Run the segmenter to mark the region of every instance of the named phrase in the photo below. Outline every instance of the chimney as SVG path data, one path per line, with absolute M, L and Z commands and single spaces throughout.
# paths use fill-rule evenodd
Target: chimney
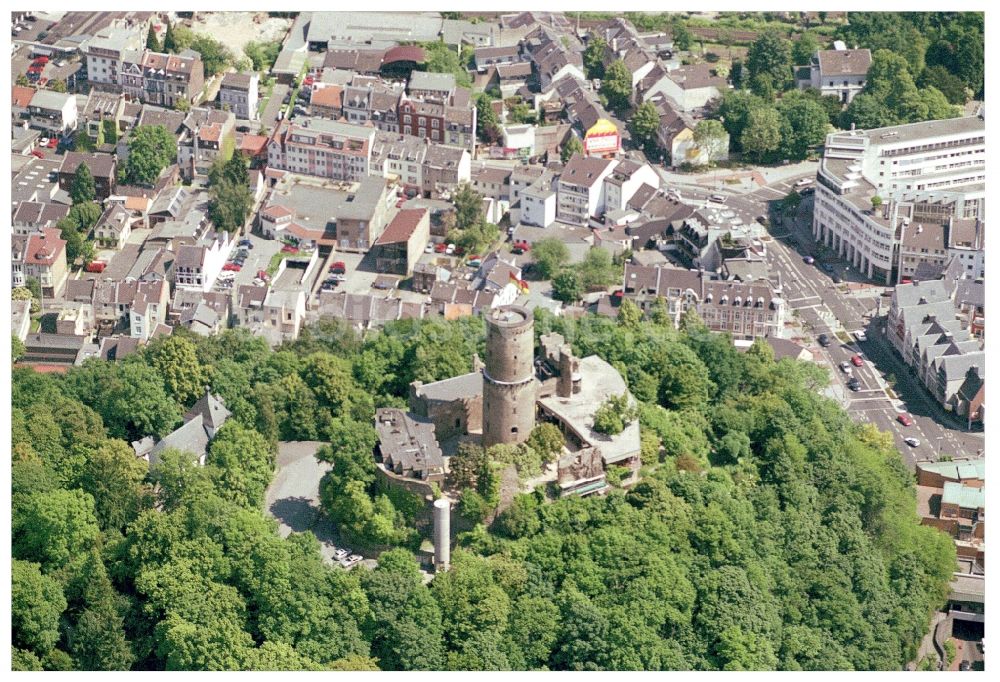
M 435 570 L 440 572 L 447 571 L 450 566 L 450 501 L 446 498 L 441 498 L 433 502 L 433 530 L 434 560 Z

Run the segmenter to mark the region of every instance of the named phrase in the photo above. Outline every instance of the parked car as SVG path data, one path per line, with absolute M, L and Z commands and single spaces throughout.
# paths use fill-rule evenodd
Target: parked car
M 803 178 L 795 183 L 795 188 L 805 187 L 812 184 L 815 181 L 811 178 Z
M 815 261 L 814 257 L 810 256 L 805 256 L 803 259 L 804 262 L 811 265 L 815 263 Z
M 912 418 L 909 414 L 905 413 L 900 413 L 897 417 L 898 422 L 905 426 L 910 426 L 914 423 Z
M 852 370 L 849 362 L 844 361 L 839 364 L 839 366 L 842 372 L 846 374 L 850 374 Z
M 852 364 L 853 364 L 857 367 L 861 367 L 864 363 L 862 357 L 859 355 L 854 355 L 851 359 Z
M 59 142 L 58 138 L 52 137 L 54 138 L 49 138 L 48 142 L 46 146 L 51 149 L 56 149 L 58 146 Z
M 439 243 L 434 247 L 434 251 L 437 253 L 443 253 L 445 252 L 447 248 L 447 244 L 443 243 Z
M 237 264 L 233 262 L 229 262 L 224 265 L 223 268 L 224 271 L 231 271 L 236 272 L 240 271 L 242 266 Z
M 298 249 L 294 246 L 289 244 L 285 244 L 281 249 L 281 253 L 294 254 L 298 254 Z
M 851 391 L 856 392 L 860 390 L 861 386 L 860 381 L 855 377 L 853 377 L 848 381 L 847 386 Z
M 452 255 L 455 253 L 456 245 L 452 243 L 448 243 L 445 250 L 446 255 Z
M 239 240 L 238 246 L 245 248 L 254 248 L 251 240 L 247 238 Z
M 855 337 L 859 342 L 863 342 L 867 340 L 867 336 L 865 330 L 857 330 L 855 333 Z
M 834 272 L 834 267 L 832 264 L 828 263 L 823 263 L 821 266 L 822 269 L 827 272 L 830 273 Z
M 105 269 L 108 263 L 101 261 L 93 261 L 85 266 L 85 271 L 89 273 L 102 273 Z
M 514 242 L 512 246 L 512 253 L 519 255 L 524 253 L 530 251 L 530 244 L 526 241 L 520 240 Z
M 908 437 L 904 439 L 905 443 L 911 447 L 915 448 L 920 446 L 921 442 L 919 439 L 912 437 Z
M 45 158 L 45 154 L 42 152 L 36 149 L 31 152 L 31 155 L 35 156 L 36 158 L 43 159 Z
M 266 271 L 264 270 L 260 270 L 256 273 L 256 277 L 259 279 L 266 281 L 270 278 Z
M 425 248 L 424 251 L 426 253 L 433 253 L 434 251 L 434 244 L 430 241 Z
M 806 196 L 811 195 L 815 193 L 815 188 L 813 187 L 806 187 L 800 191 L 800 195 L 802 196 Z
M 342 274 L 346 273 L 346 266 L 345 262 L 341 261 L 336 261 L 329 267 L 329 271 L 334 274 Z
M 818 343 L 823 347 L 829 347 L 831 342 L 829 336 L 825 333 L 819 335 L 818 339 Z
M 960 661 L 959 671 L 971 671 L 971 662 L 967 660 Z
M 48 147 L 50 140 L 51 139 L 47 137 L 43 137 L 39 139 L 39 146 L 44 147 Z
M 726 196 L 719 194 L 714 194 L 709 197 L 709 201 L 716 203 L 726 203 Z

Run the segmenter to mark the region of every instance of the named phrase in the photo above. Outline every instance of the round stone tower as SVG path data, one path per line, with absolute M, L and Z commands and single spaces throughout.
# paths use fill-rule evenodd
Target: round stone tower
M 487 328 L 483 394 L 483 431 L 482 444 L 486 447 L 500 443 L 520 443 L 527 439 L 534 425 L 536 390 L 534 375 L 534 350 L 533 317 L 531 311 L 522 306 L 500 306 L 486 315 Z

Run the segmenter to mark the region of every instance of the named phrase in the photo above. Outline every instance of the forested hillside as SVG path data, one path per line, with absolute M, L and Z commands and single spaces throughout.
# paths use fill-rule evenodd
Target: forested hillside
M 332 323 L 309 330 L 296 342 L 273 352 L 260 340 L 234 330 L 206 340 L 177 332 L 116 364 L 93 360 L 60 376 L 15 367 L 13 374 L 13 658 L 17 669 L 899 669 L 912 657 L 934 609 L 942 603 L 956 559 L 949 538 L 917 523 L 912 479 L 888 437 L 852 423 L 840 408 L 817 393 L 827 377 L 817 366 L 775 359 L 762 342 L 742 354 L 690 316 L 679 333 L 660 314 L 645 322 L 627 305 L 619 321 L 590 316 L 575 322 L 538 312 L 535 332 L 561 331 L 581 356 L 596 353 L 620 369 L 642 406 L 644 477 L 633 489 L 593 498 L 545 501 L 540 493 L 523 495 L 488 528 L 481 526 L 459 538 L 451 570 L 425 585 L 411 551 L 401 546 L 381 555 L 378 569 L 345 571 L 324 564 L 311 534 L 281 539 L 262 507 L 279 439 L 331 440 L 331 451 L 363 448 L 375 406 L 403 405 L 409 381 L 438 379 L 469 371 L 483 338 L 482 320 L 400 322 L 364 339 Z M 211 444 L 204 468 L 174 451 L 152 472 L 132 452 L 128 440 L 171 431 L 208 385 L 234 414 Z M 350 497 L 370 506 L 409 546 L 412 509 L 363 486 Z M 336 497 L 344 472 L 336 467 L 323 494 Z

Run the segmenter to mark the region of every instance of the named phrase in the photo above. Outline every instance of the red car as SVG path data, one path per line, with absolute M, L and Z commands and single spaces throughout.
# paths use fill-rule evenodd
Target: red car
M 47 147 L 51 149 L 56 149 L 58 145 L 59 140 L 55 137 L 51 137 L 53 138 L 50 138 Z
M 230 262 L 225 264 L 222 269 L 225 271 L 230 271 L 237 272 L 241 271 L 241 266 L 235 263 Z
M 85 271 L 91 273 L 102 273 L 106 267 L 106 263 L 102 261 L 93 261 L 85 267 Z
M 330 267 L 329 271 L 334 274 L 344 274 L 346 271 L 346 265 L 343 261 L 334 262 Z
M 896 417 L 898 422 L 905 426 L 910 426 L 913 424 L 913 420 L 911 416 L 905 413 L 901 413 Z
M 36 57 L 33 61 L 33 64 L 45 65 L 49 62 L 49 57 L 44 55 Z
M 256 277 L 262 280 L 266 280 L 270 278 L 265 270 L 259 270 L 256 275 Z
M 851 359 L 852 364 L 856 366 L 857 367 L 861 367 L 863 364 L 863 360 L 860 355 L 854 355 Z
M 436 245 L 434 249 L 436 253 L 443 253 L 445 252 L 447 248 L 447 244 L 444 243 L 440 243 Z
M 45 154 L 42 152 L 38 150 L 34 150 L 30 153 L 37 158 L 41 159 L 45 159 Z
M 286 244 L 281 249 L 282 253 L 294 254 L 298 253 L 298 249 L 294 246 Z
M 523 241 L 517 241 L 513 243 L 512 252 L 516 254 L 521 254 L 526 252 L 530 250 L 530 246 L 527 242 L 522 240 Z

